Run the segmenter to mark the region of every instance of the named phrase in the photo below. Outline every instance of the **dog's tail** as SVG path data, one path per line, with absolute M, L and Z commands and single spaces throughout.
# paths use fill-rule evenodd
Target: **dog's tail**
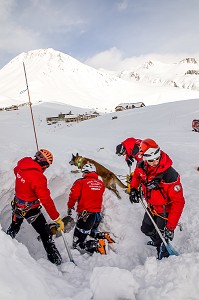
M 127 187 L 124 183 L 119 180 L 115 174 L 113 174 L 113 175 L 115 179 L 115 181 L 118 185 L 119 186 L 122 188 L 127 188 Z

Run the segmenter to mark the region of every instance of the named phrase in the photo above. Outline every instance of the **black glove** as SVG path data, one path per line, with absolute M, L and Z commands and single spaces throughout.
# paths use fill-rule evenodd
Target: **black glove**
M 132 188 L 130 192 L 129 199 L 131 203 L 139 203 L 140 196 L 139 192 L 136 188 Z
M 67 212 L 67 214 L 68 216 L 72 216 L 72 208 L 69 208 Z
M 164 229 L 164 233 L 165 239 L 170 239 L 168 240 L 172 241 L 174 237 L 174 231 L 173 230 L 169 230 L 166 226 Z
M 134 161 L 133 157 L 129 157 L 126 161 L 126 162 L 129 168 L 130 166 L 131 168 L 133 161 L 134 163 Z
M 153 180 L 152 180 L 146 184 L 147 189 L 151 190 L 152 189 L 158 189 L 159 187 L 160 179 L 155 179 Z

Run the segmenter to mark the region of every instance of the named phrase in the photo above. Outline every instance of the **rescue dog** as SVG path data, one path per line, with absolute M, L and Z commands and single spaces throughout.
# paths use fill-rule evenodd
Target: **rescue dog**
M 77 166 L 80 170 L 86 163 L 91 163 L 95 165 L 96 169 L 96 173 L 101 177 L 105 187 L 114 192 L 119 199 L 121 199 L 121 197 L 118 190 L 116 188 L 116 184 L 122 188 L 124 189 L 127 188 L 117 177 L 115 174 L 100 164 L 93 160 L 92 159 L 81 156 L 78 153 L 75 155 L 72 154 L 72 158 L 69 164 Z

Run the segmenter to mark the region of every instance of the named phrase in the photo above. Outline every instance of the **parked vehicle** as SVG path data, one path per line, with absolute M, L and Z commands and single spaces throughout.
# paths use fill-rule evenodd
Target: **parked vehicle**
M 192 130 L 196 132 L 199 132 L 199 119 L 194 119 L 192 122 Z

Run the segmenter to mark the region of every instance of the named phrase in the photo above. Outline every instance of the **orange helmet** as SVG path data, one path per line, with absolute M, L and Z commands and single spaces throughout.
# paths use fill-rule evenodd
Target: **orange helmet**
M 35 155 L 36 159 L 40 162 L 47 162 L 49 165 L 52 164 L 53 160 L 53 156 L 51 152 L 48 150 L 44 149 L 40 149 Z
M 143 157 L 143 160 L 152 160 L 157 158 L 160 157 L 160 149 L 157 143 L 153 140 L 148 138 L 148 139 L 143 140 L 140 145 L 140 152 Z

